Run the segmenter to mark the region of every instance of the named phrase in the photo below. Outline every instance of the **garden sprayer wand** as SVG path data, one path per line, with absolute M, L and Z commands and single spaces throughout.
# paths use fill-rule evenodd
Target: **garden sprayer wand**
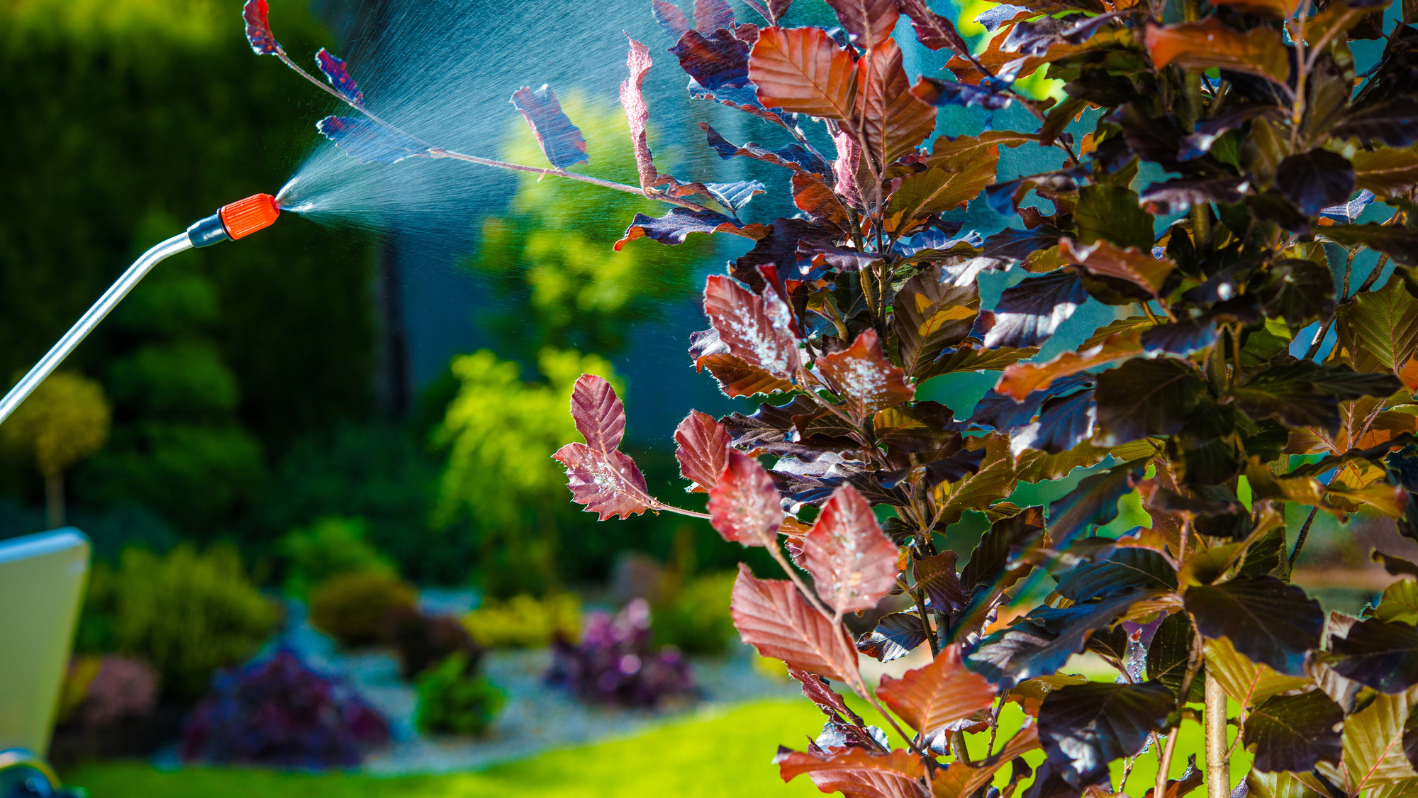
M 171 237 L 148 250 L 129 267 L 46 354 L 0 401 L 0 424 L 6 419 L 43 380 L 47 378 L 72 351 L 158 263 L 182 251 L 214 245 L 223 241 L 239 239 L 273 224 L 281 212 L 274 198 L 266 194 L 257 194 L 222 207 L 214 214 L 191 225 L 184 233 Z

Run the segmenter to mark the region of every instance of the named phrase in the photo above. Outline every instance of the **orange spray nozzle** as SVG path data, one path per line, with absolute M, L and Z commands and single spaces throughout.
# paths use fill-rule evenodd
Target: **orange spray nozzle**
M 281 212 L 273 196 L 266 194 L 257 194 L 222 207 L 218 212 L 222 223 L 231 239 L 239 239 L 269 226 L 275 222 Z

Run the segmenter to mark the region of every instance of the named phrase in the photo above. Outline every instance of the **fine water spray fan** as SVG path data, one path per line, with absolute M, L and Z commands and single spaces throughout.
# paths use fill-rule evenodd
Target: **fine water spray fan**
M 280 209 L 273 196 L 266 194 L 258 194 L 221 207 L 216 213 L 193 224 L 183 233 L 174 236 L 149 249 L 130 266 L 25 376 L 0 401 L 0 424 L 4 421 L 44 379 L 50 375 L 57 367 L 117 304 L 160 262 L 182 251 L 209 246 L 229 240 L 237 240 L 270 226 L 279 217 Z

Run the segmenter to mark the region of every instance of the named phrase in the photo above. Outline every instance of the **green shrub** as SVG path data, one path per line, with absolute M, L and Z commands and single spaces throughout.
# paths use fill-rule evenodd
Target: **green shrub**
M 689 582 L 669 601 L 654 611 L 653 638 L 657 646 L 673 645 L 686 654 L 701 655 L 717 655 L 726 652 L 730 641 L 737 636 L 730 612 L 730 600 L 736 575 L 733 571 L 698 577 Z
M 280 608 L 258 592 L 245 573 L 236 550 L 219 546 L 200 554 L 189 546 L 180 546 L 163 558 L 141 549 L 129 549 L 122 554 L 119 567 L 111 576 L 94 580 L 112 609 L 112 640 L 120 651 L 143 658 L 159 672 L 163 694 L 180 699 L 194 698 L 206 691 L 213 671 L 245 661 L 267 639 L 280 619 Z
M 484 733 L 506 703 L 505 693 L 481 675 L 468 676 L 466 655 L 460 652 L 447 657 L 443 662 L 421 675 L 417 681 L 416 726 L 425 733 L 441 733 L 475 735 Z
M 558 635 L 573 640 L 580 636 L 580 602 L 575 594 L 563 593 L 540 599 L 527 595 L 520 595 L 505 601 L 489 601 L 464 616 L 463 623 L 478 643 L 489 648 L 538 648 L 547 646 Z
M 363 518 L 325 517 L 317 520 L 309 526 L 292 530 L 277 543 L 277 552 L 286 562 L 285 590 L 290 595 L 304 598 L 312 587 L 337 575 L 354 572 L 396 572 L 394 564 L 367 541 L 368 522 Z
M 313 626 L 336 640 L 341 646 L 352 647 L 372 644 L 380 640 L 382 623 L 391 610 L 402 607 L 414 607 L 418 601 L 415 588 L 388 571 L 376 570 L 347 573 L 335 576 L 316 587 L 312 593 L 309 605 L 309 617 Z

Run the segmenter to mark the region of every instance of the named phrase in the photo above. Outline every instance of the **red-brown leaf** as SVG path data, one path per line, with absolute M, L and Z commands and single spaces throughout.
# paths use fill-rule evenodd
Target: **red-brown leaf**
M 836 489 L 806 536 L 803 554 L 803 566 L 813 575 L 817 592 L 824 602 L 843 614 L 872 608 L 894 588 L 897 571 L 897 549 L 883 533 L 866 501 L 852 485 L 843 485 Z
M 789 666 L 788 674 L 802 684 L 803 694 L 829 716 L 837 715 L 861 724 L 860 717 L 848 707 L 843 697 L 831 689 L 827 682 L 820 677 Z
M 826 0 L 835 11 L 843 27 L 852 36 L 854 44 L 865 49 L 869 49 L 889 40 L 899 17 L 896 0 Z
M 953 611 L 966 603 L 966 596 L 956 570 L 957 552 L 947 550 L 937 555 L 916 561 L 914 569 L 918 587 L 924 590 L 931 600 L 935 611 Z
M 750 56 L 749 78 L 757 87 L 759 100 L 766 107 L 778 107 L 787 111 L 840 120 L 851 119 L 856 88 L 856 73 L 851 56 L 831 39 L 824 30 L 814 27 L 786 29 L 771 27 L 762 30 Z
M 1148 25 L 1144 41 L 1158 70 L 1173 63 L 1190 70 L 1201 71 L 1214 67 L 1242 72 L 1269 79 L 1284 86 L 1290 71 L 1287 51 L 1279 31 L 1261 25 L 1243 33 L 1228 27 L 1214 16 L 1199 22 L 1185 23 L 1163 27 Z
M 643 512 L 654 505 L 643 476 L 632 458 L 617 450 L 625 429 L 625 415 L 623 405 L 608 382 L 597 375 L 582 375 L 574 386 L 571 399 L 571 414 L 578 430 L 586 440 L 586 444 L 572 443 L 562 447 L 553 457 L 565 467 L 574 502 L 585 506 L 587 512 L 596 512 L 602 521 L 616 515 L 623 519 Z
M 766 372 L 753 367 L 731 354 L 725 352 L 705 355 L 696 362 L 697 367 L 707 368 L 720 384 L 721 391 L 728 397 L 752 396 L 759 394 L 769 395 L 793 390 L 794 386 L 791 381 L 774 377 Z
M 647 47 L 627 35 L 630 45 L 627 61 L 630 77 L 620 85 L 619 95 L 626 114 L 642 190 L 647 190 L 656 184 L 658 176 L 648 144 L 646 132 L 648 112 L 642 92 L 645 76 L 653 63 Z
M 851 681 L 856 672 L 856 651 L 841 629 L 810 606 L 789 580 L 758 580 L 742 562 L 732 597 L 731 612 L 734 625 L 744 642 L 754 646 L 761 655 L 780 659 L 792 667 L 838 681 Z
M 876 693 L 893 711 L 913 728 L 926 734 L 990 706 L 994 697 L 994 689 L 987 679 L 964 668 L 958 643 L 945 647 L 929 665 L 907 672 L 899 679 L 884 674 Z
M 588 446 L 596 450 L 607 451 L 617 449 L 624 435 L 626 418 L 623 405 L 608 381 L 598 375 L 584 374 L 575 383 L 571 398 L 571 413 L 577 429 L 585 439 Z
M 780 495 L 771 478 L 756 459 L 736 450 L 727 450 L 727 465 L 716 478 L 716 483 L 709 491 L 708 511 L 711 517 L 711 524 L 726 540 L 748 546 L 766 547 L 776 545 L 777 531 L 784 518 Z
M 856 125 L 860 133 L 867 155 L 882 169 L 911 152 L 928 138 L 936 124 L 937 110 L 914 93 L 903 67 L 902 52 L 894 40 L 888 39 L 864 54 L 857 65 Z
M 760 296 L 726 275 L 711 275 L 707 280 L 704 302 L 704 311 L 730 353 L 748 365 L 779 379 L 793 381 L 799 370 L 800 359 L 791 311 L 772 289 Z
M 1059 253 L 1066 261 L 1080 265 L 1091 274 L 1130 282 L 1155 296 L 1175 266 L 1170 260 L 1156 258 L 1133 247 L 1121 248 L 1101 239 L 1088 246 L 1066 238 L 1059 241 Z
M 586 512 L 596 512 L 602 521 L 616 515 L 623 519 L 643 512 L 653 504 L 643 476 L 632 458 L 617 450 L 601 451 L 579 443 L 571 443 L 562 447 L 553 457 L 565 467 L 568 479 L 568 486 L 573 494 L 573 501 L 586 507 Z
M 695 484 L 686 490 L 690 492 L 704 493 L 714 486 L 727 464 L 730 439 L 726 428 L 712 417 L 698 411 L 692 410 L 678 426 L 674 436 L 677 444 L 676 457 L 679 462 L 681 475 Z
M 798 208 L 815 217 L 821 218 L 840 226 L 845 226 L 848 221 L 847 212 L 834 192 L 828 188 L 819 176 L 796 172 L 792 176 L 791 184 L 795 203 Z
M 816 786 L 824 793 L 841 792 L 849 798 L 922 798 L 928 794 L 920 780 L 924 772 L 924 764 L 919 757 L 906 750 L 898 750 L 885 754 L 874 754 L 859 748 L 851 748 L 839 754 L 824 756 L 781 749 L 774 762 L 780 766 L 780 774 L 785 782 L 803 773 L 809 774 Z
M 910 400 L 914 395 L 914 389 L 905 383 L 905 374 L 885 357 L 879 338 L 874 330 L 870 328 L 860 333 L 850 348 L 817 359 L 817 368 L 860 418 Z
M 928 7 L 924 0 L 900 0 L 899 5 L 900 10 L 911 18 L 918 41 L 924 46 L 932 50 L 947 49 L 957 56 L 963 57 L 968 55 L 970 51 L 969 46 L 949 19 L 936 14 Z

